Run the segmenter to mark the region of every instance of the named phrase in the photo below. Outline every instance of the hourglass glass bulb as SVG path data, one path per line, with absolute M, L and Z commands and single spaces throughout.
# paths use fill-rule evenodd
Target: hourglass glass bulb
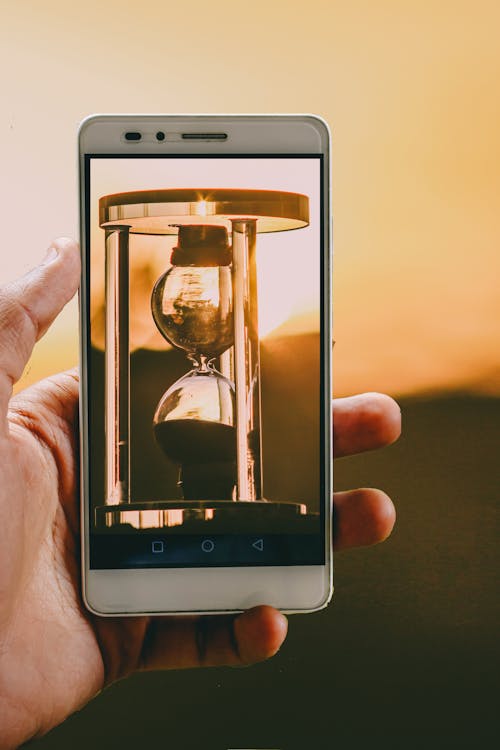
M 153 318 L 162 335 L 173 345 L 184 350 L 194 365 L 193 369 L 170 387 L 159 402 L 153 421 L 156 440 L 166 455 L 179 465 L 184 499 L 230 499 L 236 482 L 235 397 L 233 384 L 213 367 L 211 361 L 233 345 L 233 294 L 231 272 L 231 252 L 225 227 L 210 225 L 186 225 L 179 228 L 178 244 L 173 250 L 171 258 L 172 267 L 159 278 L 153 290 L 151 304 Z
M 173 250 L 171 258 L 172 267 L 158 279 L 152 294 L 151 305 L 153 317 L 158 328 L 167 341 L 198 359 L 202 355 L 209 359 L 219 355 L 233 344 L 233 321 L 231 269 L 231 250 L 228 244 L 227 231 L 224 226 L 204 225 L 186 225 L 179 228 L 178 244 Z

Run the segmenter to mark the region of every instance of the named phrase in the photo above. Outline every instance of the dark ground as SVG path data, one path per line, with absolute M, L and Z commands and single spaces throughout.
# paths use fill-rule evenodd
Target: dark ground
M 493 745 L 498 733 L 498 707 L 495 695 L 499 663 L 497 585 L 498 547 L 494 513 L 500 491 L 498 475 L 500 399 L 449 396 L 402 401 L 405 436 L 394 446 L 375 453 L 340 460 L 336 464 L 336 489 L 378 485 L 395 498 L 399 520 L 390 541 L 377 547 L 342 553 L 336 556 L 334 602 L 325 612 L 291 617 L 289 637 L 280 653 L 269 662 L 248 668 L 142 674 L 108 688 L 96 700 L 32 747 L 41 748 L 171 748 L 175 750 L 223 750 L 230 748 L 343 748 L 485 748 Z

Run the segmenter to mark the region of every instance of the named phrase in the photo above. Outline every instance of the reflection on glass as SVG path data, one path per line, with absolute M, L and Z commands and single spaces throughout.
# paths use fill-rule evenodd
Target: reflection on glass
M 233 344 L 231 271 L 228 266 L 217 267 L 193 266 L 182 267 L 175 265 L 160 278 L 155 286 L 152 297 L 152 313 L 157 326 L 166 339 L 175 346 L 193 354 L 203 354 L 209 357 L 216 357 Z

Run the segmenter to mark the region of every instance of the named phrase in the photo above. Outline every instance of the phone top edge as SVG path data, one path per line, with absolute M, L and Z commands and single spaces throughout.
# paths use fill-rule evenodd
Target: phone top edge
M 86 116 L 79 124 L 78 135 L 79 152 L 80 156 L 90 151 L 90 147 L 85 141 L 92 126 L 119 124 L 130 121 L 130 127 L 142 120 L 159 124 L 167 121 L 172 125 L 178 124 L 211 123 L 226 123 L 237 127 L 245 123 L 261 123 L 278 124 L 282 122 L 301 124 L 310 126 L 315 131 L 320 143 L 319 149 L 311 144 L 312 150 L 329 156 L 331 144 L 331 130 L 327 122 L 322 116 L 312 113 L 244 113 L 240 114 L 228 113 L 209 114 L 205 113 L 182 113 L 168 114 L 156 113 L 152 114 L 144 113 L 99 113 Z M 145 144 L 136 142 L 127 145 L 131 154 L 135 145 L 140 148 Z M 92 141 L 96 138 L 94 134 L 89 134 Z M 97 140 L 101 137 L 97 135 Z
M 145 112 L 131 113 L 111 113 L 93 113 L 86 116 L 79 122 L 79 130 L 91 121 L 98 120 L 114 120 L 134 118 L 161 119 L 165 118 L 172 119 L 194 118 L 217 119 L 225 119 L 229 118 L 237 120 L 244 118 L 265 118 L 269 119 L 274 118 L 299 119 L 309 118 L 322 123 L 329 131 L 329 126 L 326 120 L 321 115 L 310 112 L 276 112 L 268 113 L 264 112 L 254 113 L 249 112 L 243 113 L 193 113 L 187 112 L 165 113 L 149 113 Z

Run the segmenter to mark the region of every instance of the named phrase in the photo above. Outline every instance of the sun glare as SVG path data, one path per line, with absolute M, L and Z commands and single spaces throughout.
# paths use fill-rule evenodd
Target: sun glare
M 204 200 L 199 200 L 195 205 L 195 214 L 199 216 L 206 216 L 207 214 L 207 202 Z

